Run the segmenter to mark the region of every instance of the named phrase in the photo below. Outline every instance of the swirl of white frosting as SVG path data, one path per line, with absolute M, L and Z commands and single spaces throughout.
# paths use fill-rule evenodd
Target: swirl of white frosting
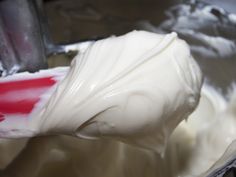
M 198 66 L 192 57 L 188 46 L 185 42 L 177 38 L 176 32 L 166 35 L 162 35 L 141 31 L 134 31 L 119 37 L 112 37 L 94 42 L 84 53 L 79 53 L 72 62 L 70 71 L 65 78 L 59 85 L 46 106 L 32 123 L 33 126 L 37 126 L 41 134 L 62 132 L 83 138 L 90 139 L 94 139 L 102 137 L 108 137 L 118 139 L 122 141 L 159 152 L 163 152 L 167 140 L 169 136 L 178 123 L 189 115 L 194 109 L 198 103 L 202 81 L 202 76 Z

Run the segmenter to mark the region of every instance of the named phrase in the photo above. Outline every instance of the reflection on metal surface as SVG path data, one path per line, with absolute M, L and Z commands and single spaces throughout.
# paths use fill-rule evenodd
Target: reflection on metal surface
M 1 0 L 0 3 L 0 60 L 0 75 L 7 76 L 5 75 L 13 74 L 19 71 L 25 71 L 25 70 L 33 72 L 46 67 L 47 66 L 45 54 L 45 50 L 43 44 L 43 38 L 44 34 L 42 32 L 40 20 L 39 20 L 37 15 L 38 13 L 37 9 L 39 5 L 40 0 L 35 1 L 21 0 L 10 1 L 8 0 Z
M 230 168 L 223 176 L 224 177 L 236 177 L 236 168 L 234 167 Z
M 235 69 L 236 65 L 236 14 L 229 13 L 223 9 L 219 7 L 205 3 L 201 1 L 186 1 L 185 3 L 179 4 L 169 8 L 166 12 L 168 18 L 158 26 L 153 26 L 150 22 L 146 21 L 139 23 L 140 28 L 155 32 L 159 32 L 166 33 L 170 31 L 176 31 L 180 37 L 187 41 L 190 44 L 193 55 L 200 65 L 204 73 L 211 82 L 215 85 L 221 88 L 226 89 L 233 82 L 231 81 L 236 81 L 236 73 Z
M 206 177 L 232 177 L 236 176 L 236 159 L 233 160 L 229 162 L 226 162 L 226 163 L 223 167 L 212 172 L 213 173 Z

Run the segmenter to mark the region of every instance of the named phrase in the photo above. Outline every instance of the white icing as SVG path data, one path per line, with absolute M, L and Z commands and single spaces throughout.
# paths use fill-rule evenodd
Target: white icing
M 228 101 L 223 97 L 221 93 L 209 85 L 205 84 L 203 87 L 201 94 L 200 102 L 196 110 L 190 116 L 187 121 L 182 121 L 173 133 L 170 140 L 169 147 L 166 153 L 171 160 L 165 159 L 166 161 L 170 161 L 173 163 L 167 164 L 173 166 L 169 168 L 176 169 L 172 171 L 173 176 L 177 175 L 182 177 L 195 176 L 199 176 L 203 173 L 207 171 L 213 164 L 217 162 L 224 153 L 229 146 L 236 138 L 236 104 L 236 88 L 229 97 L 231 101 Z M 228 161 L 221 162 L 222 165 Z
M 198 103 L 201 84 L 201 73 L 197 65 L 191 56 L 188 45 L 183 41 L 177 38 L 176 34 L 160 35 L 142 31 L 134 31 L 119 37 L 113 37 L 95 42 L 84 52 L 78 54 L 72 62 L 70 71 L 65 78 L 59 85 L 46 106 L 38 115 L 32 119 L 29 126 L 36 130 L 41 134 L 56 133 L 63 133 L 77 136 L 82 138 L 93 139 L 104 137 L 116 138 L 125 142 L 153 150 L 156 152 L 163 153 L 168 137 L 179 122 L 188 116 L 194 109 Z

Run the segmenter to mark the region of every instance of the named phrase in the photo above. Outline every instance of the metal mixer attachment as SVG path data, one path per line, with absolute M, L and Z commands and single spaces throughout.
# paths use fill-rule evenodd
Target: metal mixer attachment
M 16 72 L 25 71 L 34 72 L 40 69 L 47 68 L 47 64 L 46 57 L 51 54 L 56 53 L 63 52 L 62 47 L 56 46 L 53 44 L 50 38 L 47 26 L 46 19 L 43 12 L 42 0 L 0 0 L 0 66 L 0 76 L 4 76 L 16 73 Z

